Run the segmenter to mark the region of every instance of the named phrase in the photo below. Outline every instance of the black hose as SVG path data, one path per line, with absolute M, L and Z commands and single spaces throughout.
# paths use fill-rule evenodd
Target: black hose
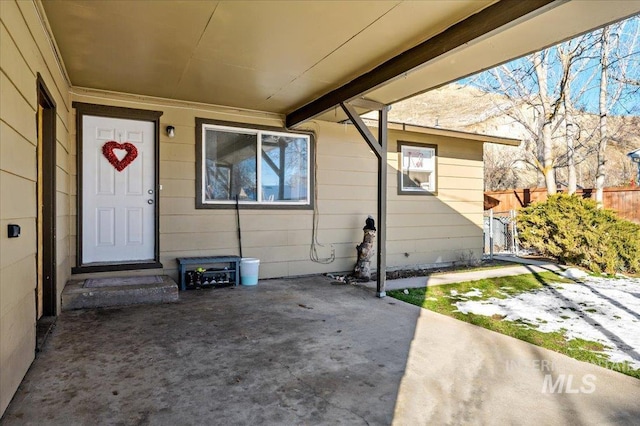
M 235 197 L 236 205 L 237 226 L 237 229 L 239 245 L 240 258 L 244 257 L 243 256 L 242 250 L 241 231 L 240 219 L 239 206 L 239 197 L 237 193 Z

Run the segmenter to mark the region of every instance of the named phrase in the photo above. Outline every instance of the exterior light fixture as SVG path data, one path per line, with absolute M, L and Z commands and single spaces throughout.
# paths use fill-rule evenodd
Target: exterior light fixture
M 175 135 L 175 127 L 173 126 L 167 126 L 166 128 L 166 132 L 169 138 L 173 138 Z

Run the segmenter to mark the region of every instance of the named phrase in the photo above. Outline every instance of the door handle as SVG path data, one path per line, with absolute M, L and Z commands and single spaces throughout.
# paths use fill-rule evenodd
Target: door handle
M 148 198 L 147 203 L 151 205 L 152 204 L 155 202 L 151 199 L 149 199 Z

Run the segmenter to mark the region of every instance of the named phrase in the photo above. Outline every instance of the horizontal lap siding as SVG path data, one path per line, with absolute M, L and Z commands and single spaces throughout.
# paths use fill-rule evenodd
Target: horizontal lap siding
M 34 357 L 36 312 L 35 306 L 37 238 L 36 233 L 37 144 L 36 125 L 37 93 L 36 89 L 37 73 L 41 75 L 56 104 L 56 144 L 57 260 L 57 301 L 70 274 L 69 261 L 69 204 L 71 200 L 69 195 L 70 175 L 68 120 L 69 116 L 69 88 L 56 62 L 49 40 L 44 31 L 33 2 L 0 1 L 0 85 L 2 93 L 0 102 L 0 228 L 5 229 L 9 223 L 21 225 L 20 238 L 8 239 L 5 230 L 0 238 L 0 374 L 0 416 L 5 409 Z
M 480 142 L 436 136 L 409 134 L 390 131 L 389 152 L 393 152 L 389 157 L 389 183 L 387 231 L 387 265 L 391 267 L 409 267 L 417 265 L 431 265 L 458 261 L 472 254 L 476 259 L 480 258 L 482 250 L 483 178 L 483 148 Z M 397 195 L 397 172 L 399 165 L 397 150 L 397 141 L 433 144 L 437 145 L 437 196 L 413 195 Z
M 355 246 L 362 241 L 362 228 L 367 215 L 377 216 L 377 162 L 374 154 L 353 126 L 323 122 L 310 122 L 305 127 L 316 134 L 317 236 L 317 256 L 328 259 L 333 253 L 336 259 L 327 265 L 310 260 L 313 220 L 312 210 L 241 210 L 243 256 L 261 258 L 261 278 L 351 270 L 355 262 Z M 478 142 L 403 132 L 391 131 L 387 161 L 388 185 L 388 254 L 390 267 L 455 261 L 470 250 L 478 257 L 482 246 L 482 144 Z M 129 102 L 127 96 L 99 95 L 100 99 L 78 93 L 73 100 L 163 111 L 161 129 L 169 125 L 176 127 L 176 137 L 170 140 L 161 130 L 160 139 L 160 182 L 163 188 L 160 194 L 160 237 L 161 259 L 165 273 L 176 276 L 176 257 L 230 254 L 239 254 L 235 209 L 208 210 L 195 208 L 195 117 L 240 122 L 276 126 L 282 125 L 278 118 L 253 117 L 249 114 L 212 107 L 193 111 L 172 106 L 170 101 L 150 100 L 148 104 L 141 103 L 139 98 Z M 438 196 L 397 196 L 397 163 L 396 143 L 397 139 L 438 145 Z
M 0 86 L 2 94 L 0 100 L 0 228 L 5 230 L 10 222 L 21 226 L 21 238 L 9 239 L 3 231 L 0 239 L 0 343 L 0 414 L 4 411 L 34 357 L 35 327 L 35 311 L 34 294 L 36 283 L 35 264 L 36 166 L 36 146 L 34 121 L 35 107 L 35 76 L 21 55 L 19 47 L 12 38 L 12 31 L 5 26 L 17 27 L 17 22 L 8 23 L 8 19 L 22 21 L 17 5 L 4 1 L 0 5 Z
M 239 255 L 236 215 L 235 209 L 195 209 L 196 190 L 195 186 L 196 172 L 195 121 L 197 117 L 234 122 L 246 122 L 248 127 L 253 125 L 281 126 L 281 121 L 273 116 L 199 105 L 194 105 L 194 109 L 185 108 L 183 103 L 173 106 L 171 101 L 151 100 L 147 103 L 141 102 L 139 97 L 131 103 L 126 96 L 114 96 L 94 91 L 89 97 L 79 93 L 74 96 L 74 101 L 133 108 L 163 111 L 160 121 L 160 182 L 162 189 L 159 194 L 160 222 L 160 260 L 164 268 L 163 272 L 177 278 L 177 257 L 194 256 Z M 240 209 L 244 257 L 257 257 L 262 260 L 260 274 L 262 278 L 290 275 L 290 263 L 298 263 L 308 258 L 309 244 L 311 237 L 312 212 L 304 210 L 256 210 Z M 169 125 L 175 126 L 175 138 L 168 138 L 164 130 Z M 139 273 L 157 273 L 157 271 L 140 271 Z M 118 273 L 107 273 L 102 275 L 118 275 Z

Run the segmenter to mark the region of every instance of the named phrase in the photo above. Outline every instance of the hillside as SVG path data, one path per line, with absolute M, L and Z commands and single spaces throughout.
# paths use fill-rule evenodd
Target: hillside
M 525 140 L 530 136 L 525 128 L 501 111 L 516 109 L 510 100 L 503 96 L 493 93 L 486 93 L 474 87 L 451 84 L 393 105 L 389 113 L 389 120 L 393 121 L 521 139 Z M 618 186 L 627 184 L 635 175 L 636 169 L 626 156 L 627 153 L 640 147 L 640 116 L 610 116 L 608 123 L 609 128 L 614 137 L 607 149 L 607 186 Z M 526 143 L 519 148 L 496 146 L 488 146 L 485 150 L 485 177 L 490 189 L 504 189 L 504 185 L 511 186 L 532 187 L 540 185 L 538 173 L 525 170 L 523 163 L 513 161 L 526 157 Z M 577 121 L 578 142 L 583 145 L 577 153 L 580 163 L 577 168 L 579 185 L 588 188 L 594 185 L 596 158 L 594 150 L 598 136 L 597 132 L 598 116 L 591 114 L 582 114 Z M 558 156 L 564 155 L 564 135 L 560 133 L 556 149 Z M 510 173 L 510 178 L 497 179 L 503 183 L 495 188 L 495 174 Z M 558 167 L 557 172 L 559 182 L 565 180 L 566 168 Z M 521 113 L 525 113 L 526 109 L 522 107 Z

